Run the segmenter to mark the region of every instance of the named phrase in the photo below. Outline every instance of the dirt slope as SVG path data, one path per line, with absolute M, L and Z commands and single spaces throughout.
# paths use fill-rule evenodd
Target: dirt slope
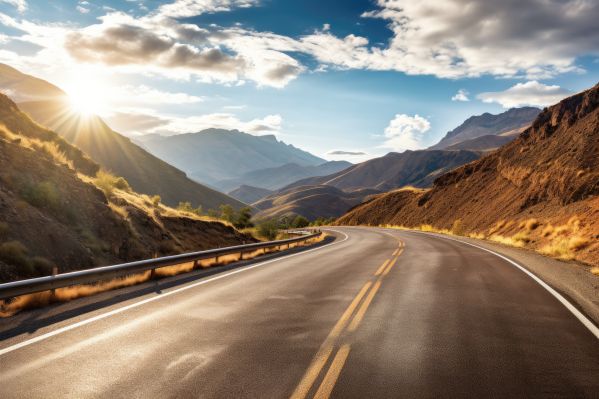
M 389 224 L 411 226 L 430 224 L 438 228 L 451 228 L 457 219 L 462 232 L 475 232 L 499 241 L 506 240 L 521 246 L 531 247 L 555 256 L 578 259 L 595 265 L 599 265 L 599 84 L 591 89 L 568 98 L 542 112 L 528 129 L 512 142 L 477 161 L 472 162 L 439 177 L 431 190 L 424 192 L 387 193 L 368 203 L 355 208 L 339 219 L 340 224 Z
M 160 204 L 152 204 L 149 198 L 126 190 L 116 190 L 108 201 L 105 193 L 94 186 L 92 177 L 100 167 L 55 133 L 33 123 L 7 96 L 0 95 L 0 282 L 48 274 L 55 264 L 62 272 L 95 266 L 213 247 L 238 244 L 253 239 L 221 223 L 207 221 L 175 211 Z

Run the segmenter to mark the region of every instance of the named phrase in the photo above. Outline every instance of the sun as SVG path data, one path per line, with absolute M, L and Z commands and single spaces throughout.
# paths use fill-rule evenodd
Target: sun
M 66 89 L 68 96 L 69 107 L 73 112 L 85 117 L 101 114 L 106 110 L 108 102 L 108 98 L 106 89 L 106 85 L 103 85 L 99 82 L 92 79 L 86 80 L 78 79 L 71 82 L 70 81 Z

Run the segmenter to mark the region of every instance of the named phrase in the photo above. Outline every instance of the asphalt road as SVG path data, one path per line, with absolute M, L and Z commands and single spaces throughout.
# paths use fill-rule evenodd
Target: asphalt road
M 116 397 L 277 398 L 399 398 L 482 397 L 512 398 L 525 397 L 599 397 L 599 340 L 569 310 L 537 282 L 509 262 L 486 251 L 451 240 L 414 233 L 360 228 L 337 228 L 338 240 L 324 247 L 167 286 L 108 305 L 74 312 L 70 303 L 0 321 L 0 391 L 0 398 Z M 70 308 L 69 317 L 34 329 L 35 320 L 61 311 L 61 306 Z

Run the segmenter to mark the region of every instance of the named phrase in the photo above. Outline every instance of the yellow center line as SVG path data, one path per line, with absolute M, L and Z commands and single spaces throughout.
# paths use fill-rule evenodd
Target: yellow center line
M 386 267 L 390 260 L 388 258 L 379 268 L 375 273 L 374 275 L 376 276 L 380 275 L 383 271 L 385 267 Z
M 381 277 L 375 283 L 362 304 L 348 327 L 348 331 L 352 332 L 356 330 L 364 316 L 369 306 L 381 285 Z
M 338 351 L 333 360 L 331 365 L 314 397 L 316 399 L 328 399 L 334 387 L 344 365 L 346 361 L 350 351 L 350 345 L 344 344 Z
M 392 256 L 396 256 L 399 250 L 399 248 L 397 249 L 393 252 Z
M 388 274 L 393 266 L 394 266 L 397 261 L 399 256 L 401 253 L 400 251 L 400 254 L 396 257 L 394 258 L 392 262 L 390 262 L 386 269 L 383 271 L 382 276 L 384 276 Z
M 351 315 L 372 284 L 369 280 L 362 288 L 343 314 L 331 331 L 321 346 L 308 369 L 292 395 L 290 399 L 301 399 L 305 398 L 321 371 L 329 357 L 332 351 L 332 345 L 335 338 L 339 336 L 343 329 L 346 325 Z

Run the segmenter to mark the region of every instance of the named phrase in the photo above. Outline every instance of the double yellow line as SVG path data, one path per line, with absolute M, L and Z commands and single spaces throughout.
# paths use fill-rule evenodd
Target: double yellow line
M 386 260 L 373 274 L 377 278 L 374 283 L 367 281 L 352 301 L 323 342 L 302 379 L 291 396 L 291 399 L 305 399 L 332 354 L 336 342 L 348 324 L 347 331 L 354 332 L 359 326 L 382 283 L 383 277 L 387 275 L 396 263 L 398 258 L 403 253 L 404 243 L 399 240 L 399 246 L 393 253 L 391 259 Z M 343 344 L 339 349 L 313 398 L 319 399 L 329 398 L 349 354 L 351 348 L 349 344 Z M 358 309 L 350 323 L 350 319 L 357 307 Z

